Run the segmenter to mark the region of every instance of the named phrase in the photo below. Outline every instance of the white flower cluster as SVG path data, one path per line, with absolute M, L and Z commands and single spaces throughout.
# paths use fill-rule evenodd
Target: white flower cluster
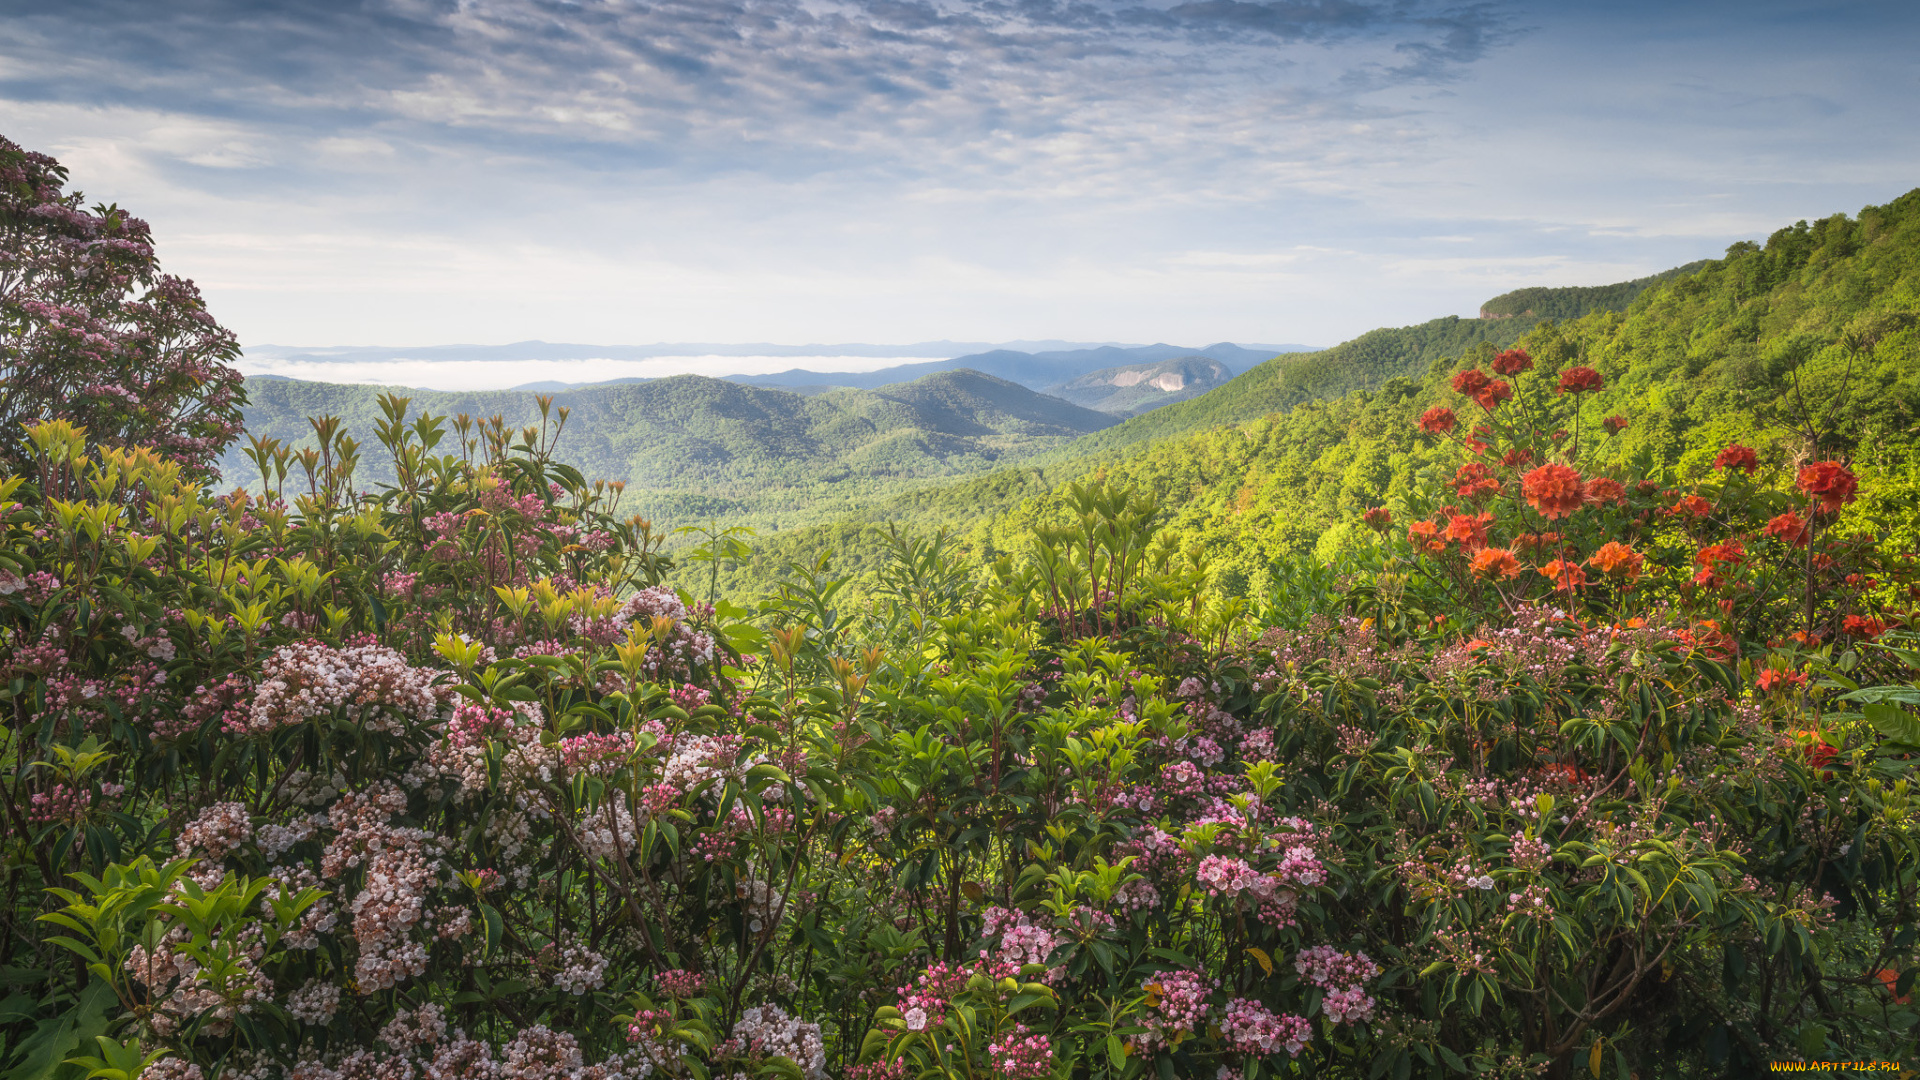
M 396 734 L 404 730 L 404 722 L 429 723 L 438 711 L 441 699 L 434 685 L 436 674 L 432 669 L 411 667 L 400 652 L 378 644 L 363 644 L 337 650 L 311 641 L 283 646 L 263 662 L 262 673 L 246 722 L 247 733 L 259 734 L 343 709 L 349 717 L 359 719 L 367 728 Z
M 779 1005 L 769 1004 L 745 1010 L 733 1029 L 729 1040 L 718 1049 L 722 1055 L 759 1058 L 786 1057 L 799 1065 L 806 1080 L 826 1080 L 826 1056 L 820 1026 L 790 1017 Z
M 176 839 L 176 851 L 183 856 L 199 853 L 209 862 L 218 862 L 233 850 L 253 840 L 253 829 L 246 807 L 238 802 L 223 802 L 210 805 L 179 833 Z
M 722 736 L 693 736 L 676 740 L 674 752 L 662 768 L 661 781 L 683 791 L 691 791 L 710 780 L 720 779 L 742 782 L 748 770 L 766 761 L 765 756 L 757 754 L 744 758 L 740 757 L 738 740 Z
M 750 879 L 737 886 L 739 893 L 745 904 L 749 931 L 757 933 L 777 926 L 784 912 L 784 904 L 777 890 L 765 882 L 758 879 Z
M 637 849 L 639 840 L 637 825 L 627 806 L 625 795 L 617 795 L 602 803 L 600 807 L 586 812 L 578 827 L 580 846 L 591 856 L 598 859 L 614 860 L 617 853 L 631 853 Z
M 235 936 L 241 939 L 227 957 L 229 969 L 217 975 L 181 948 L 191 937 L 185 929 L 177 926 L 165 935 L 151 952 L 143 944 L 132 947 L 122 968 L 147 987 L 154 1004 L 149 1020 L 155 1031 L 166 1037 L 202 1015 L 210 1018 L 205 1030 L 215 1034 L 226 1034 L 236 1016 L 251 1011 L 255 1005 L 272 1000 L 273 984 L 257 966 L 264 955 L 258 927 L 250 927 Z
M 330 825 L 338 832 L 326 849 L 321 872 L 329 880 L 339 879 L 349 868 L 366 863 L 365 885 L 351 900 L 354 935 L 360 949 L 354 972 L 362 994 L 388 988 L 426 971 L 428 956 L 425 948 L 410 938 L 411 931 L 425 920 L 429 892 L 438 887 L 440 838 L 422 830 L 389 825 L 390 818 L 406 809 L 406 795 L 392 782 L 381 782 L 366 792 L 346 795 L 329 810 Z
M 302 1023 L 314 1026 L 324 1026 L 330 1022 L 338 1007 L 342 990 L 337 986 L 316 979 L 288 995 L 286 1006 L 289 1014 Z
M 406 1054 L 418 1048 L 431 1047 L 446 1038 L 447 1026 L 444 1013 L 440 1006 L 428 1002 L 413 1010 L 399 1010 L 379 1034 L 379 1040 L 397 1053 Z
M 296 844 L 311 838 L 316 833 L 315 820 L 303 817 L 296 819 L 287 825 L 267 824 L 257 828 L 255 839 L 269 863 L 277 862 Z M 322 816 L 321 822 L 327 820 Z
M 560 967 L 553 977 L 553 983 L 556 988 L 576 996 L 581 996 L 606 984 L 607 957 L 580 946 L 568 946 L 561 951 Z

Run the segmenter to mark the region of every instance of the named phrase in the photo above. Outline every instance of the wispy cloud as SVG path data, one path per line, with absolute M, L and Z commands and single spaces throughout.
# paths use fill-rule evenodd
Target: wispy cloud
M 60 155 L 89 193 L 127 203 L 156 223 L 168 264 L 201 280 L 221 316 L 251 341 L 1013 338 L 1330 340 L 1375 324 L 1477 307 L 1482 289 L 1606 266 L 1645 272 L 1696 257 L 1747 231 L 1896 194 L 1920 140 L 1897 120 L 1914 78 L 1889 26 L 1915 26 L 1914 11 L 1875 3 L 1843 10 L 1832 28 L 1786 0 L 1570 5 L 1518 0 L 349 0 L 0 0 L 0 133 Z M 1464 236 L 1485 261 L 1429 261 Z

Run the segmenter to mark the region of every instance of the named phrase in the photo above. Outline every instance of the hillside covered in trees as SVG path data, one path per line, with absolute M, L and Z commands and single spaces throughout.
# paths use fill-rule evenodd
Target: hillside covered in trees
M 1920 540 L 1912 508 L 1920 502 L 1913 447 L 1920 428 L 1920 191 L 1886 205 L 1781 229 L 1764 241 L 1735 244 L 1724 257 L 1614 287 L 1537 293 L 1531 303 L 1580 314 L 1574 318 L 1440 319 L 1414 327 L 1377 330 L 1322 353 L 1279 357 L 1194 400 L 1174 404 L 1049 450 L 1026 465 L 952 482 L 882 503 L 862 517 L 765 538 L 733 578 L 742 589 L 831 549 L 842 570 L 858 576 L 885 556 L 873 523 L 892 521 L 909 530 L 952 529 L 967 549 L 986 559 L 1017 548 L 1030 528 L 1062 517 L 1061 489 L 1070 481 L 1096 478 L 1150 492 L 1170 518 L 1170 529 L 1207 550 L 1219 586 L 1231 591 L 1264 596 L 1273 562 L 1298 557 L 1334 558 L 1367 540 L 1358 518 L 1369 507 L 1394 504 L 1437 472 L 1457 465 L 1451 448 L 1421 434 L 1415 421 L 1428 406 L 1461 400 L 1447 385 L 1455 370 L 1515 344 L 1550 362 L 1590 364 L 1607 383 L 1583 405 L 1584 439 L 1603 438 L 1609 455 L 1639 460 L 1677 479 L 1699 475 L 1724 443 L 1739 439 L 1762 449 L 1770 468 L 1786 470 L 1806 454 L 1811 431 L 1846 448 L 1863 467 L 1868 495 L 1851 513 L 1872 515 L 1897 537 Z M 1615 414 L 1629 419 L 1619 436 L 1604 437 L 1599 422 Z

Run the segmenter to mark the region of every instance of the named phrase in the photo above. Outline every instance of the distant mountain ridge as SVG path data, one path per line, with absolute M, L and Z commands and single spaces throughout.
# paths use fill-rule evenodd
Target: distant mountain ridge
M 1117 422 L 1115 418 L 978 371 L 937 372 L 913 382 L 874 389 L 840 388 L 811 397 L 690 374 L 554 393 L 553 404 L 570 410 L 558 457 L 592 477 L 627 481 L 629 498 L 643 512 L 684 516 L 741 510 L 768 492 L 815 488 L 855 478 L 888 483 L 974 472 L 1039 452 Z M 394 391 L 411 400 L 411 414 L 499 416 L 513 429 L 539 422 L 537 394 L 524 391 L 440 392 L 255 377 L 249 380 L 245 422 L 249 434 L 299 445 L 311 442 L 310 416 L 335 415 L 363 448 L 362 482 L 386 482 L 392 471 L 374 437 L 380 395 Z M 221 463 L 230 483 L 258 483 L 252 463 L 235 447 Z
M 800 369 L 762 375 L 729 375 L 731 381 L 767 387 L 833 386 L 876 387 L 909 380 L 937 371 L 968 368 L 1012 381 L 1036 390 L 1062 384 L 1097 370 L 1197 356 L 1213 359 L 1234 372 L 1243 372 L 1275 356 L 1293 352 L 1311 351 L 1311 347 L 1298 345 L 1242 346 L 1229 342 L 1220 342 L 1197 349 L 1160 343 L 1130 347 L 1113 346 L 1034 352 L 1000 349 L 945 360 L 902 365 L 869 372 L 823 372 Z
M 1226 383 L 1234 374 L 1228 366 L 1211 357 L 1196 355 L 1153 363 L 1127 365 L 1094 371 L 1047 389 L 1050 395 L 1115 416 L 1127 417 L 1165 405 L 1195 397 Z
M 486 361 L 602 359 L 627 360 L 696 356 L 782 356 L 805 357 L 838 356 L 870 358 L 959 357 L 1000 350 L 1040 353 L 1086 350 L 1108 347 L 1131 349 L 1144 347 L 1110 342 L 1076 342 L 1052 339 L 985 342 L 928 341 L 901 345 L 858 343 L 792 345 L 772 343 L 657 343 L 645 345 L 610 345 L 555 343 L 533 340 L 498 345 L 454 344 L 411 346 L 305 346 L 264 343 L 245 347 L 244 354 L 250 358 L 318 362 L 374 362 L 404 360 Z M 1305 347 L 1248 345 L 1250 351 L 1272 350 L 1260 358 Z

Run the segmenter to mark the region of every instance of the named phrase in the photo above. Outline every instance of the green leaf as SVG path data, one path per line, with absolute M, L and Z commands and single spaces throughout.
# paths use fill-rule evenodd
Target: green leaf
M 1869 724 L 1885 738 L 1907 745 L 1920 746 L 1920 718 L 1891 703 L 1875 702 L 1863 706 L 1862 712 Z

